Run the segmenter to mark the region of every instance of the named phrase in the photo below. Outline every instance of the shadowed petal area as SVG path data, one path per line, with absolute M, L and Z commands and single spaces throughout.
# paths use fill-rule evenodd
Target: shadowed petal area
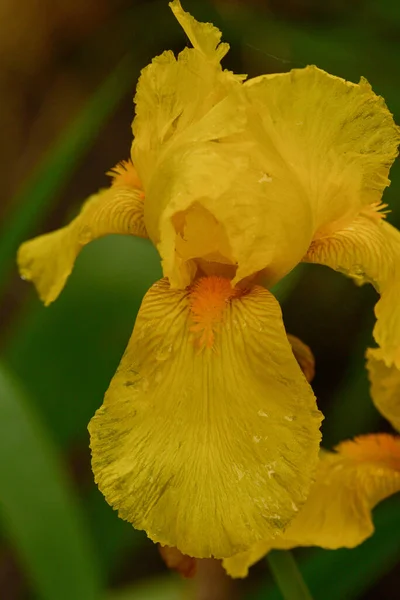
M 92 463 L 96 481 L 110 504 L 119 511 L 119 516 L 146 532 L 153 541 L 178 548 L 182 553 L 197 557 L 226 557 L 282 530 L 305 500 L 318 458 L 321 414 L 317 410 L 314 396 L 294 357 L 284 329 L 279 304 L 269 292 L 259 286 L 246 291 L 231 288 L 228 280 L 205 278 L 187 291 L 172 290 L 164 279 L 153 286 L 144 298 L 130 342 L 100 408 L 90 423 Z
M 247 575 L 248 568 L 272 549 L 287 549 L 299 546 L 318 546 L 329 549 L 344 547 L 352 548 L 360 544 L 373 533 L 372 509 L 381 501 L 400 490 L 400 438 L 386 434 L 359 436 L 355 440 L 341 443 L 336 449 L 335 453 L 327 452 L 322 454 L 317 474 L 317 478 L 311 489 L 309 497 L 296 518 L 291 522 L 283 535 L 257 544 L 247 551 L 225 560 L 223 564 L 228 573 L 234 577 L 243 577 Z
M 371 395 L 375 405 L 381 413 L 392 425 L 396 430 L 400 432 L 400 370 L 394 365 L 387 367 L 382 357 L 382 353 L 381 349 L 367 349 L 367 366 L 369 377 L 371 384 Z
M 91 241 L 110 234 L 127 234 L 143 237 L 147 237 L 146 231 L 143 220 L 143 192 L 129 184 L 129 173 L 121 170 L 121 174 L 116 177 L 116 183 L 109 188 L 101 191 L 97 194 L 90 197 L 83 206 L 79 215 L 68 225 L 56 231 L 35 238 L 22 244 L 18 253 L 18 265 L 21 277 L 34 283 L 42 301 L 47 305 L 54 301 L 62 290 L 72 270 L 76 259 L 83 247 Z M 120 184 L 117 179 L 123 179 Z
M 375 312 L 377 320 L 373 333 L 376 341 L 381 348 L 381 357 L 388 366 L 394 365 L 400 369 L 400 232 L 382 219 L 376 219 L 366 216 L 360 216 L 348 226 L 328 237 L 317 239 L 312 243 L 304 260 L 308 262 L 324 264 L 353 278 L 357 283 L 362 284 L 367 282 L 372 283 L 381 296 L 375 307 Z
M 182 576 L 186 578 L 191 578 L 195 576 L 197 568 L 196 559 L 183 554 L 176 548 L 159 545 L 159 551 L 162 558 L 168 568 L 177 572 Z
M 309 383 L 314 379 L 315 373 L 315 360 L 311 350 L 305 343 L 294 335 L 288 334 L 288 340 L 291 345 L 293 353 L 300 367 L 306 378 Z

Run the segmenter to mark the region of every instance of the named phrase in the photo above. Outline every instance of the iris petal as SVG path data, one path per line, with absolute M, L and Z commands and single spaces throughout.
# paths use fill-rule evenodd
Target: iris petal
M 230 291 L 229 281 L 220 286 L 209 285 L 211 304 L 207 305 L 198 288 L 181 291 L 171 289 L 166 280 L 160 280 L 145 296 L 131 339 L 118 370 L 106 394 L 104 403 L 90 423 L 92 463 L 96 481 L 110 504 L 119 511 L 119 515 L 139 529 L 144 529 L 153 541 L 178 548 L 182 553 L 200 558 L 229 556 L 266 537 L 272 537 L 282 530 L 305 500 L 318 457 L 320 415 L 311 389 L 299 368 L 285 334 L 279 305 L 270 293 L 258 286 L 248 291 Z M 225 301 L 221 293 L 228 290 Z
M 56 231 L 37 237 L 22 244 L 18 253 L 18 265 L 22 277 L 34 283 L 41 299 L 47 305 L 54 301 L 62 290 L 72 270 L 76 259 L 83 247 L 92 241 L 109 234 L 127 234 L 143 237 L 147 237 L 143 219 L 143 194 L 141 190 L 128 185 L 129 177 L 123 173 L 128 182 L 116 183 L 109 188 L 101 191 L 87 200 L 83 206 L 79 215 L 68 225 Z
M 210 23 L 203 23 L 199 22 L 187 12 L 182 9 L 179 0 L 174 0 L 168 4 L 190 40 L 194 48 L 199 50 L 206 56 L 212 60 L 220 61 L 229 49 L 229 45 L 225 43 L 220 44 L 221 36 L 221 32 L 215 26 Z
M 376 341 L 381 348 L 381 357 L 389 368 L 393 364 L 400 369 L 400 306 L 398 300 L 400 293 L 400 232 L 382 219 L 376 219 L 365 216 L 360 216 L 348 226 L 330 236 L 318 239 L 313 242 L 305 258 L 305 262 L 312 262 L 326 265 L 351 277 L 359 284 L 370 282 L 382 296 L 375 308 L 377 320 L 373 333 Z
M 329 549 L 344 547 L 352 548 L 360 544 L 373 533 L 372 509 L 382 500 L 400 490 L 400 438 L 385 434 L 359 436 L 353 441 L 344 442 L 337 447 L 335 453 L 327 452 L 321 455 L 316 481 L 312 486 L 309 497 L 295 519 L 291 522 L 283 535 L 256 544 L 246 552 L 237 555 L 224 561 L 224 567 L 234 578 L 247 576 L 248 568 L 273 548 L 287 549 L 299 546 L 318 546 Z
M 228 248 L 222 257 L 235 267 L 234 284 L 263 270 L 268 288 L 291 270 L 304 256 L 313 238 L 324 236 L 342 228 L 359 214 L 360 209 L 379 203 L 384 188 L 389 184 L 388 171 L 397 153 L 400 134 L 382 98 L 375 95 L 366 80 L 355 85 L 312 66 L 282 74 L 267 75 L 242 83 L 242 78 L 221 69 L 219 62 L 228 47 L 220 42 L 220 32 L 210 24 L 198 22 L 182 10 L 178 1 L 171 5 L 194 47 L 185 49 L 176 60 L 172 52 L 165 52 L 142 72 L 137 91 L 132 156 L 146 189 L 146 227 L 162 258 L 164 274 L 175 288 L 188 286 L 195 275 L 198 261 L 210 260 L 208 247 L 200 248 L 196 257 L 180 252 L 182 232 L 176 226 L 176 218 L 200 206 L 208 215 L 222 235 L 215 245 Z M 198 246 L 188 236 L 183 242 L 191 249 Z M 200 227 L 195 239 L 205 238 L 205 230 Z
M 179 2 L 173 1 L 170 5 L 176 17 L 192 42 L 194 48 L 185 48 L 176 59 L 172 51 L 167 51 L 153 59 L 152 63 L 142 70 L 138 83 L 135 98 L 136 112 L 132 127 L 135 138 L 132 147 L 132 157 L 146 191 L 146 197 L 149 196 L 149 187 L 162 153 L 177 144 L 199 142 L 217 138 L 237 130 L 237 103 L 234 107 L 228 99 L 229 110 L 219 105 L 228 97 L 231 91 L 237 89 L 243 77 L 222 69 L 220 61 L 229 48 L 228 44 L 220 44 L 221 32 L 211 24 L 198 22 L 188 13 L 183 10 Z M 153 200 L 155 207 L 150 207 L 146 218 L 151 237 L 156 244 L 157 225 L 152 222 L 159 218 L 163 202 L 163 197 Z
M 371 384 L 371 392 L 372 398 L 377 408 L 382 414 L 392 425 L 396 429 L 400 432 L 400 370 L 394 365 L 387 367 L 382 357 L 382 353 L 381 349 L 368 349 L 367 354 L 367 367 Z
M 362 206 L 379 202 L 384 188 L 389 184 L 388 175 L 390 167 L 398 153 L 397 147 L 400 141 L 400 132 L 382 98 L 375 94 L 366 80 L 362 79 L 358 85 L 329 74 L 313 65 L 302 69 L 295 69 L 287 73 L 266 75 L 248 80 L 244 85 L 252 112 L 252 129 L 265 153 L 265 159 L 271 161 L 271 167 L 266 169 L 273 181 L 275 175 L 274 170 L 280 161 L 285 164 L 288 177 L 296 178 L 304 191 L 312 211 L 315 233 L 336 228 L 348 218 L 356 216 Z M 286 204 L 286 210 L 292 210 L 282 196 L 281 202 Z

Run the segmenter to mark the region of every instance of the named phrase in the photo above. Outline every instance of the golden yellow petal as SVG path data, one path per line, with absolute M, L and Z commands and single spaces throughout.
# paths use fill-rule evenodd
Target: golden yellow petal
M 221 35 L 212 25 L 198 23 L 175 2 L 173 6 L 175 13 L 194 45 L 191 49 L 186 48 L 176 60 L 172 52 L 165 52 L 142 71 L 136 94 L 136 115 L 133 123 L 134 141 L 132 147 L 132 156 L 146 191 L 145 218 L 146 227 L 163 260 L 163 271 L 174 287 L 183 288 L 190 284 L 196 272 L 195 260 L 230 264 L 235 276 L 236 264 L 249 249 L 249 242 L 254 239 L 256 217 L 252 213 L 252 204 L 248 201 L 249 187 L 245 181 L 249 172 L 256 178 L 255 186 L 262 200 L 262 186 L 257 182 L 264 174 L 250 155 L 249 140 L 235 139 L 246 131 L 246 106 L 240 84 L 243 78 L 222 70 L 219 61 L 227 49 L 227 45 L 216 46 Z M 242 245 L 233 255 L 231 246 L 237 242 Z M 309 244 L 309 236 L 299 255 L 299 260 Z M 247 222 L 237 226 L 240 219 Z
M 313 485 L 308 498 L 295 519 L 291 522 L 283 535 L 256 544 L 247 551 L 224 561 L 224 567 L 234 578 L 247 576 L 248 568 L 273 548 L 286 549 L 298 546 L 318 546 L 329 549 L 344 547 L 352 548 L 360 544 L 373 533 L 372 509 L 381 501 L 400 490 L 400 438 L 386 434 L 359 436 L 353 441 L 344 442 L 336 448 L 337 453 L 322 453 L 316 480 Z
M 193 16 L 183 10 L 179 0 L 173 0 L 169 5 L 178 21 L 187 35 L 194 48 L 202 52 L 209 58 L 219 62 L 229 50 L 229 45 L 225 43 L 220 44 L 221 36 L 221 32 L 213 25 L 209 23 L 201 23 L 195 20 Z
M 171 7 L 193 43 L 195 48 L 185 48 L 176 59 L 172 51 L 167 51 L 153 59 L 152 63 L 142 70 L 138 83 L 135 98 L 136 112 L 132 127 L 135 138 L 132 145 L 131 155 L 146 192 L 146 199 L 150 195 L 146 218 L 146 225 L 154 242 L 159 241 L 158 220 L 167 200 L 162 196 L 152 198 L 151 189 L 152 181 L 160 176 L 160 166 L 159 162 L 167 151 L 172 151 L 176 145 L 193 144 L 227 135 L 236 131 L 238 121 L 237 108 L 229 98 L 229 94 L 238 87 L 243 77 L 235 76 L 231 72 L 223 70 L 219 62 L 228 49 L 228 44 L 217 45 L 221 35 L 219 31 L 210 24 L 198 23 L 189 14 L 184 12 L 178 2 L 172 2 Z
M 372 398 L 377 408 L 388 421 L 400 432 L 400 370 L 394 365 L 387 367 L 382 357 L 382 351 L 379 349 L 367 349 L 367 366 L 371 387 L 371 392 Z
M 376 341 L 381 348 L 381 357 L 389 368 L 393 363 L 400 369 L 400 232 L 383 220 L 378 220 L 361 215 L 348 226 L 330 236 L 318 239 L 313 242 L 305 258 L 305 262 L 312 262 L 326 265 L 351 277 L 360 284 L 367 282 L 372 283 L 381 296 L 375 308 L 377 320 L 373 333 Z
M 318 457 L 320 414 L 317 410 L 314 396 L 293 355 L 285 333 L 279 305 L 270 293 L 259 286 L 245 292 L 230 287 L 229 281 L 218 278 L 205 278 L 187 291 L 174 291 L 164 279 L 154 285 L 144 298 L 127 350 L 105 396 L 104 403 L 90 423 L 92 463 L 96 481 L 110 504 L 119 511 L 120 517 L 145 530 L 153 541 L 178 548 L 182 553 L 197 557 L 226 557 L 243 550 L 258 540 L 273 536 L 284 528 L 305 500 Z
M 79 215 L 68 225 L 56 231 L 35 238 L 22 244 L 18 253 L 18 265 L 21 277 L 34 283 L 41 299 L 47 306 L 57 298 L 64 286 L 68 277 L 72 271 L 75 260 L 83 247 L 90 242 L 109 234 L 127 234 L 143 237 L 147 237 L 143 219 L 143 193 L 139 188 L 135 188 L 119 178 L 127 177 L 122 173 L 115 173 L 115 183 L 109 188 L 101 191 L 87 200 L 83 206 Z
M 353 547 L 359 544 L 372 534 L 374 530 L 371 511 L 381 500 L 400 490 L 400 438 L 386 434 L 360 436 L 353 441 L 342 442 L 336 449 L 336 453 L 322 453 L 316 481 L 312 488 L 306 503 L 285 533 L 286 542 L 284 547 L 296 545 L 316 545 L 326 548 Z
M 289 177 L 296 178 L 303 189 L 311 206 L 314 231 L 321 233 L 327 228 L 331 231 L 350 218 L 355 217 L 362 206 L 379 202 L 384 188 L 389 184 L 388 175 L 390 167 L 398 153 L 397 148 L 400 141 L 400 132 L 382 98 L 375 95 L 367 81 L 363 79 L 357 85 L 329 74 L 312 65 L 302 69 L 294 69 L 288 73 L 268 75 L 249 80 L 244 85 L 254 113 L 252 127 L 265 153 L 267 171 L 273 181 L 275 164 L 284 163 Z M 282 196 L 281 202 L 287 202 Z M 293 209 L 287 205 L 287 210 Z
M 263 270 L 269 287 L 292 269 L 305 254 L 313 238 L 330 233 L 345 225 L 365 207 L 367 211 L 380 202 L 383 189 L 388 183 L 388 171 L 396 155 L 400 134 L 382 99 L 375 95 L 366 81 L 353 84 L 312 67 L 253 79 L 241 85 L 241 79 L 221 69 L 219 61 L 227 47 L 218 46 L 221 33 L 211 25 L 199 23 L 182 10 L 177 1 L 171 6 L 195 47 L 183 51 L 176 60 L 171 52 L 164 53 L 143 71 L 138 86 L 132 155 L 146 189 L 145 221 L 147 229 L 162 258 L 164 272 L 173 287 L 182 288 L 190 284 L 200 264 L 206 273 L 205 261 L 229 265 L 235 283 Z
M 244 578 L 248 576 L 249 568 L 263 558 L 272 548 L 272 540 L 270 540 L 258 542 L 245 551 L 238 553 L 231 557 L 223 559 L 222 563 L 225 570 L 232 578 Z

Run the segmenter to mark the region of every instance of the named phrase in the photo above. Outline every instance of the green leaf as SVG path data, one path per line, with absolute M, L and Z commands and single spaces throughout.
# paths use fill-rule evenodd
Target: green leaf
M 0 439 L 0 516 L 4 529 L 11 538 L 40 599 L 45 600 L 98 600 L 101 593 L 102 582 L 94 552 L 78 505 L 64 473 L 55 447 L 20 386 L 4 367 L 0 365 L 0 420 L 2 428 Z
M 365 365 L 365 354 L 367 347 L 376 345 L 371 337 L 374 323 L 373 310 L 367 317 L 364 326 L 354 344 L 352 355 L 341 383 L 335 394 L 332 402 L 325 412 L 325 423 L 323 427 L 323 445 L 329 449 L 345 439 L 352 438 L 358 435 L 370 433 L 376 430 L 378 424 L 382 418 L 370 398 L 370 386 Z
M 271 291 L 279 302 L 282 304 L 293 294 L 306 269 L 309 266 L 303 263 L 299 263 L 294 269 L 274 286 Z
M 274 550 L 267 554 L 267 561 L 271 572 L 284 600 L 313 600 L 310 593 L 294 558 L 291 552 L 287 550 Z

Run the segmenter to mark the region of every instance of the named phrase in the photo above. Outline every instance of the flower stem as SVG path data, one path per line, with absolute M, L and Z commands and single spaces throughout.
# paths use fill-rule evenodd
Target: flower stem
M 274 550 L 267 554 L 267 560 L 271 572 L 284 600 L 312 600 L 312 597 L 295 560 L 290 551 L 284 551 Z
M 195 577 L 195 581 L 197 585 L 195 600 L 234 600 L 236 597 L 235 589 L 233 580 L 226 574 L 222 566 L 221 561 L 214 559 L 197 559 L 197 573 Z

